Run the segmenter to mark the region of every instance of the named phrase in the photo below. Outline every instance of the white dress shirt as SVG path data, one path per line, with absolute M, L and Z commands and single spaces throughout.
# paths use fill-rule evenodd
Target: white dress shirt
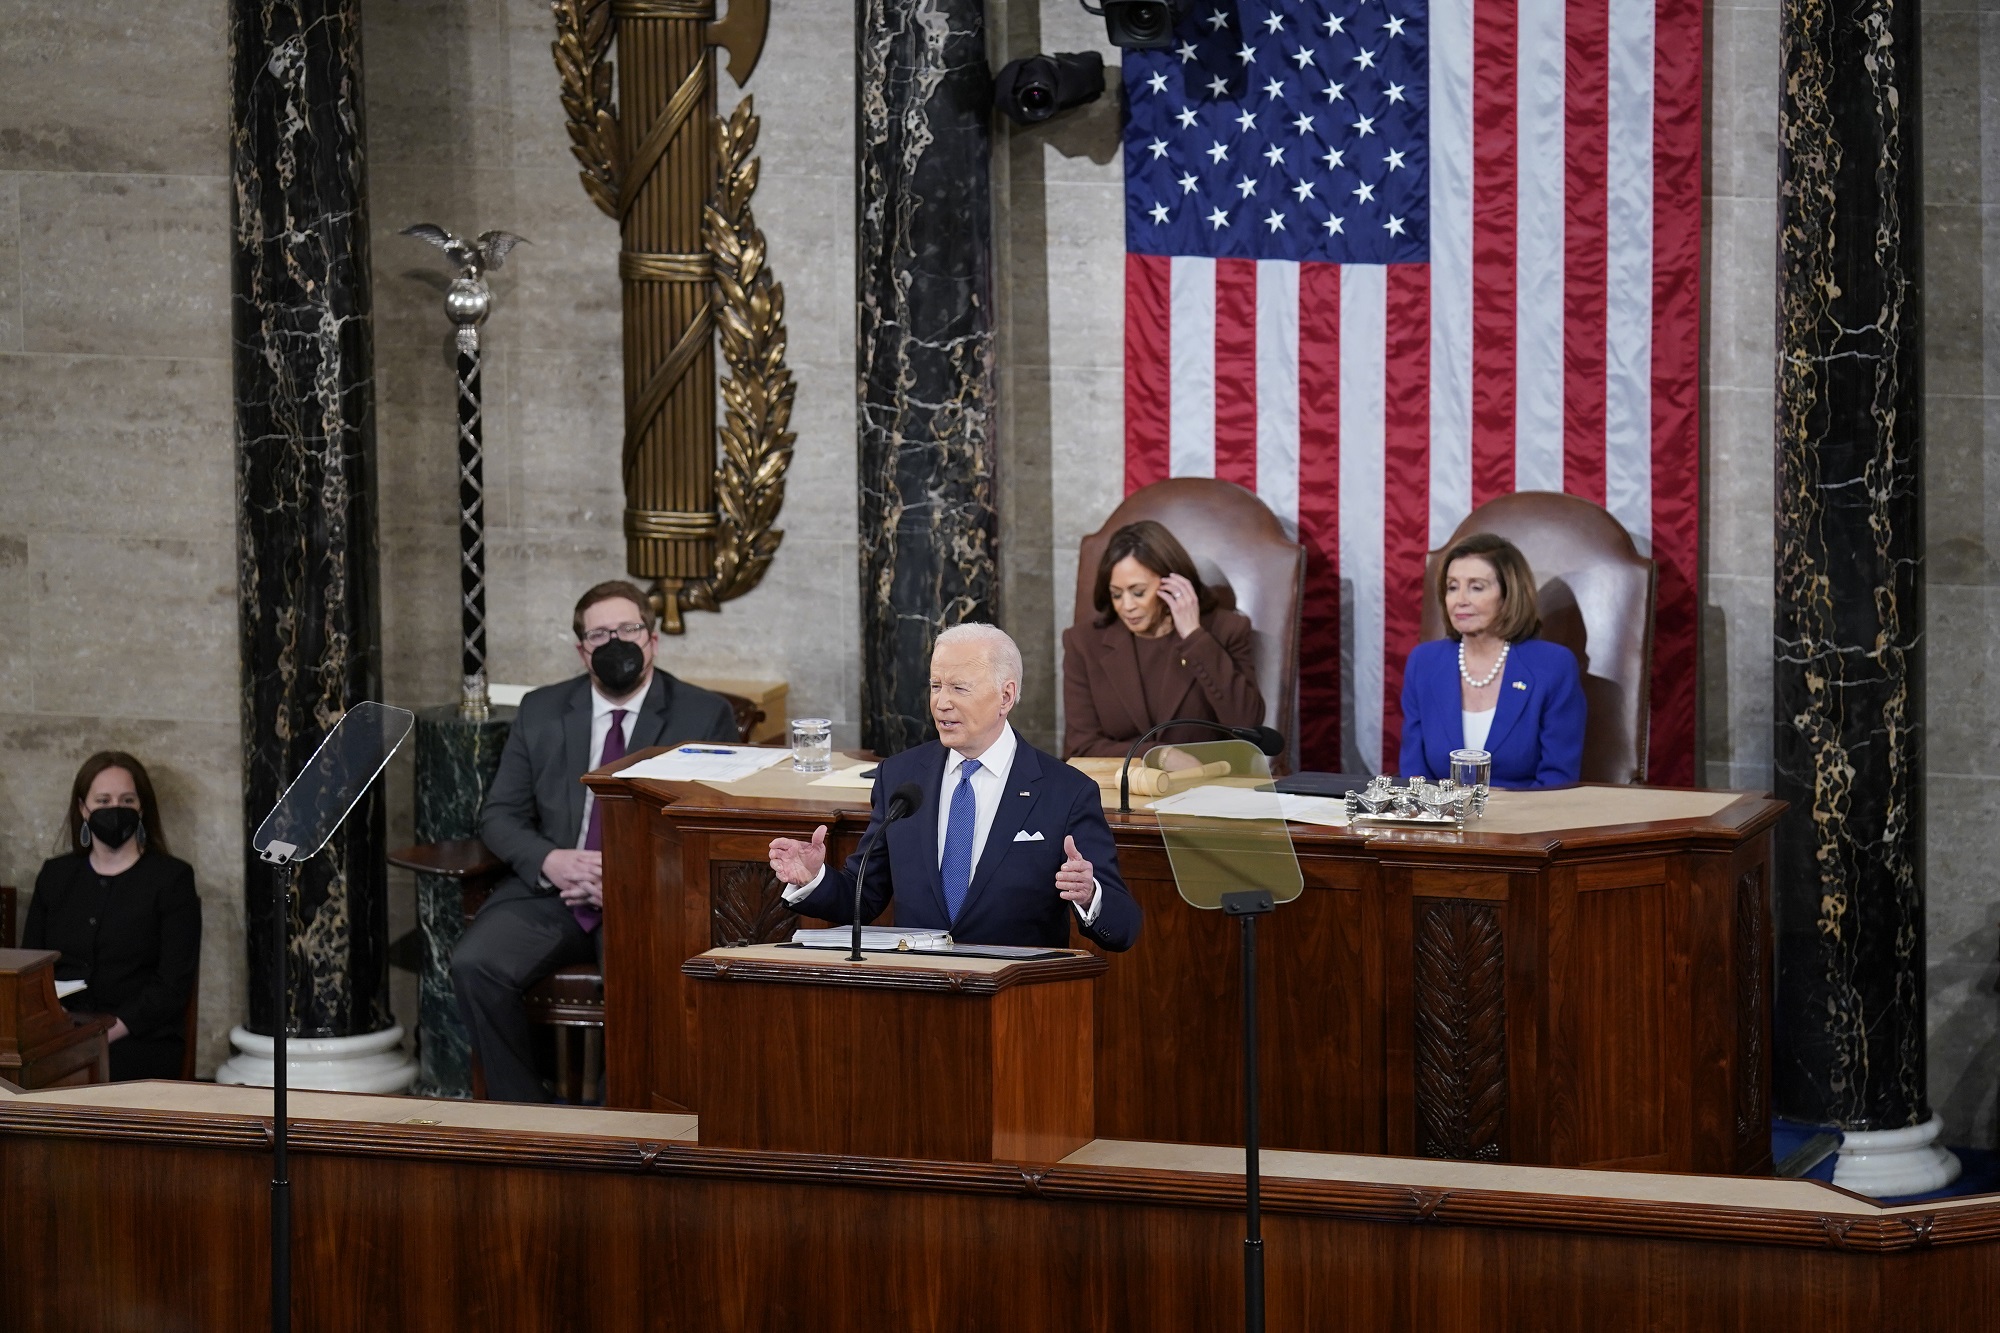
M 980 767 L 970 779 L 975 805 L 974 831 L 970 865 L 976 872 L 1007 785 L 1019 743 L 1011 724 L 1004 724 L 1000 736 L 978 759 Z M 936 815 L 938 862 L 940 868 L 949 825 L 952 798 L 961 779 L 960 772 L 967 760 L 957 750 L 947 750 Z M 782 893 L 786 903 L 797 903 L 807 897 L 824 880 L 824 866 L 807 885 L 786 888 Z M 1098 884 L 1087 907 L 1074 904 L 1085 926 L 1094 922 L 1101 907 L 1102 891 Z
M 631 739 L 636 715 L 651 684 L 649 672 L 647 678 L 627 700 L 611 701 L 599 691 L 593 678 L 591 689 L 592 709 L 589 747 L 586 771 L 594 770 L 599 764 L 605 741 L 610 732 L 613 711 L 624 710 L 623 728 L 627 751 L 631 749 Z M 594 792 L 586 786 L 582 818 L 574 845 L 578 849 L 583 849 L 588 833 L 595 801 Z

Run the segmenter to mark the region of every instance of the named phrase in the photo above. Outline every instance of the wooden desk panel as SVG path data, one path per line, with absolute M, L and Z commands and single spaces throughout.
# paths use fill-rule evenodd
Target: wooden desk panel
M 1241 1190 L 1235 1151 L 1099 1142 L 1050 1169 L 724 1152 L 688 1145 L 643 1116 L 531 1107 L 532 1130 L 436 1123 L 470 1110 L 412 1099 L 312 1096 L 318 1118 L 293 1122 L 294 1324 L 300 1331 L 597 1328 L 717 1333 L 795 1327 L 850 1333 L 897 1329 L 1209 1330 L 1236 1326 L 1241 1300 Z M 1991 1197 L 1885 1210 L 1817 1182 L 1696 1178 L 1273 1153 L 1266 1159 L 1267 1288 L 1272 1329 L 1718 1333 L 1985 1333 L 2000 1302 L 2000 1202 Z M 0 1097 L 0 1279 L 8 1328 L 255 1330 L 268 1327 L 268 1093 L 202 1086 L 176 1092 L 184 1111 Z
M 1743 794 L 1706 816 L 1642 820 L 1649 803 L 1685 812 L 1692 799 L 1594 787 L 1510 804 L 1507 826 L 1538 831 L 1431 833 L 1293 827 L 1306 891 L 1259 927 L 1265 1143 L 1277 1147 L 1526 1162 L 1725 1172 L 1768 1170 L 1769 832 L 1783 805 Z M 849 855 L 867 824 L 864 792 L 758 799 L 700 785 L 624 781 L 612 770 L 586 779 L 606 803 L 608 1103 L 635 1108 L 696 1111 L 701 1035 L 679 964 L 720 942 L 784 938 L 794 928 L 764 857 L 772 836 L 806 837 L 825 822 L 834 855 Z M 1122 870 L 1146 917 L 1140 941 L 1095 984 L 1096 1130 L 1103 1137 L 1223 1144 L 1241 1142 L 1237 927 L 1179 900 L 1153 816 L 1111 814 Z M 1562 830 L 1534 811 L 1573 807 L 1626 822 Z

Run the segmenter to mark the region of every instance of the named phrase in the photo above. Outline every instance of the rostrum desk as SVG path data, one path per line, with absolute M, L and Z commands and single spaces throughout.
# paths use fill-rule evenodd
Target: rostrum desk
M 1754 794 L 1587 787 L 1559 793 L 1496 793 L 1490 816 L 1465 834 L 1292 826 L 1306 890 L 1260 929 L 1264 1144 L 1280 1148 L 1676 1171 L 1747 1173 L 1769 1169 L 1769 832 L 1783 804 Z M 869 819 L 866 791 L 809 787 L 780 768 L 734 790 L 618 777 L 649 750 L 585 778 L 604 806 L 607 1105 L 698 1114 L 705 1034 L 682 963 L 716 945 L 784 940 L 801 920 L 784 909 L 766 857 L 773 836 L 808 838 L 824 822 L 831 858 L 852 852 Z M 1139 942 L 1095 980 L 1095 1133 L 1100 1139 L 1241 1144 L 1238 967 L 1235 929 L 1220 913 L 1195 911 L 1178 899 L 1153 815 L 1110 813 L 1122 874 L 1146 913 Z M 723 1058 L 759 1058 L 734 1036 Z

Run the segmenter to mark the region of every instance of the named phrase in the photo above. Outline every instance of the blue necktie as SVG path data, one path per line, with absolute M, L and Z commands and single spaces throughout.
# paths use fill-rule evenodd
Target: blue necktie
M 940 868 L 949 917 L 955 921 L 965 901 L 971 879 L 976 820 L 976 800 L 969 781 L 980 768 L 979 760 L 966 760 L 960 768 L 958 783 L 952 795 L 946 834 Z

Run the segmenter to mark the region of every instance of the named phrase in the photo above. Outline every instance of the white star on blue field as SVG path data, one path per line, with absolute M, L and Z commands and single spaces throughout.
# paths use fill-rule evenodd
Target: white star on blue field
M 1203 0 L 1181 25 L 1174 49 L 1125 53 L 1127 249 L 1137 253 L 1342 263 L 1423 263 L 1428 261 L 1427 12 L 1423 0 L 1307 0 L 1289 5 L 1257 0 Z

